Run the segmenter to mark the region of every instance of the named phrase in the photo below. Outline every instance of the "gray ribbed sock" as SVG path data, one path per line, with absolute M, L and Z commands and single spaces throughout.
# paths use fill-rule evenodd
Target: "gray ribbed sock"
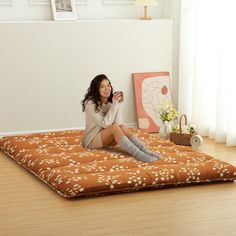
M 135 135 L 133 135 L 130 137 L 130 141 L 135 145 L 142 151 L 147 154 L 152 156 L 158 159 L 159 161 L 160 157 L 160 154 L 156 154 L 156 153 L 150 151 Z
M 158 161 L 158 159 L 154 157 L 143 152 L 136 146 L 125 136 L 120 140 L 119 144 L 122 148 L 137 159 L 137 160 L 145 162 L 151 162 Z

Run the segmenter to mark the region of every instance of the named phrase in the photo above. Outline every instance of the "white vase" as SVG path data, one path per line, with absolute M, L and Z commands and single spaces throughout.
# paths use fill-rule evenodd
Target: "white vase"
M 170 134 L 172 130 L 171 125 L 168 121 L 163 121 L 161 124 L 160 128 L 159 133 L 161 139 L 166 139 L 167 141 L 170 137 Z

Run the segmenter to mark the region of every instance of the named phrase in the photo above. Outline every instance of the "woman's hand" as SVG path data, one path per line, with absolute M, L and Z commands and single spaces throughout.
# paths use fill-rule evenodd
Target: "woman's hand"
M 122 97 L 122 93 L 118 92 L 115 92 L 112 99 L 113 102 L 117 102 L 121 101 Z

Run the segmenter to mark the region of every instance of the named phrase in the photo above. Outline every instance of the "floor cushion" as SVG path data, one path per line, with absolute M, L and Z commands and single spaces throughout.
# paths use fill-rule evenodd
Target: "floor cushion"
M 85 149 L 81 146 L 82 130 L 43 133 L 4 137 L 0 138 L 0 147 L 3 152 L 55 190 L 65 198 L 92 196 L 105 194 L 127 192 L 149 189 L 159 189 L 165 187 L 171 187 L 203 183 L 208 183 L 228 181 L 234 181 L 236 178 L 236 168 L 230 164 L 212 157 L 206 154 L 195 151 L 190 147 L 176 145 L 169 141 L 159 139 L 157 135 L 145 133 L 137 129 L 130 129 L 152 150 L 161 154 L 162 160 L 150 163 L 146 163 L 138 161 L 127 153 L 121 150 L 119 146 L 95 150 L 89 149 Z

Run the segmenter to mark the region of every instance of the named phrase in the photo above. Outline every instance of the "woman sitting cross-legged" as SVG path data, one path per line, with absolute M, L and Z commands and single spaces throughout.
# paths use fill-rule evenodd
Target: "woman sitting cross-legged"
M 100 74 L 95 77 L 91 82 L 89 87 L 87 93 L 82 101 L 82 109 L 86 116 L 86 128 L 83 137 L 82 142 L 83 148 L 100 148 L 108 146 L 112 146 L 118 144 L 123 149 L 140 161 L 147 162 L 152 162 L 160 160 L 160 155 L 152 152 L 128 129 L 123 125 L 122 116 L 119 103 L 122 98 L 122 93 L 117 93 L 113 94 L 113 89 L 109 80 L 106 75 Z

